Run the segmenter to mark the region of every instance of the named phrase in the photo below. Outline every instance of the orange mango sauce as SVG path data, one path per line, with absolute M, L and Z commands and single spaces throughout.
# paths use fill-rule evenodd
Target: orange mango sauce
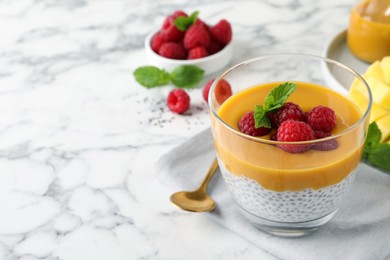
M 360 3 L 352 9 L 348 31 L 347 41 L 349 49 L 355 56 L 364 61 L 371 63 L 384 57 L 390 55 L 390 0 L 367 0 Z
M 340 182 L 357 167 L 361 158 L 363 146 L 364 129 L 359 127 L 337 139 L 339 146 L 335 150 L 325 151 L 309 150 L 303 153 L 297 154 L 288 153 L 272 144 L 267 144 L 251 140 L 238 135 L 216 118 L 212 116 L 212 126 L 215 146 L 219 157 L 228 171 L 238 176 L 245 176 L 256 181 L 266 189 L 277 191 L 299 191 L 307 188 L 318 189 Z M 337 124 L 332 134 L 337 133 L 356 123 L 362 115 L 359 109 L 347 98 L 333 91 L 315 84 L 300 82 L 296 82 L 297 88 L 288 100 L 300 105 L 304 112 L 308 111 L 315 106 L 324 105 L 332 108 L 337 113 Z M 219 117 L 228 125 L 238 131 L 238 122 L 242 115 L 249 111 L 253 111 L 256 104 L 261 104 L 269 92 L 282 82 L 274 82 L 252 87 L 235 94 L 222 104 L 218 111 Z M 260 138 L 269 140 L 272 134 Z

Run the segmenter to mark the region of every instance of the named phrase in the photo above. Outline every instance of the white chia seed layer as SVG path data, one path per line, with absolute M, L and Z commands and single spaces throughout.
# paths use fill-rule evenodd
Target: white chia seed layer
M 336 210 L 342 198 L 352 184 L 355 175 L 353 172 L 337 184 L 318 189 L 306 189 L 299 191 L 289 191 L 279 192 L 265 189 L 256 181 L 243 176 L 238 176 L 231 173 L 220 163 L 221 171 L 230 192 L 234 200 L 244 209 L 254 215 L 269 220 L 283 222 L 301 222 L 310 221 L 327 215 Z

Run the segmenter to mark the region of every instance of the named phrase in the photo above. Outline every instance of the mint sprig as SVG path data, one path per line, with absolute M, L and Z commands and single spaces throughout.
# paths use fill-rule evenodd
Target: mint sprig
M 375 121 L 369 125 L 363 155 L 363 159 L 370 164 L 383 170 L 390 172 L 390 144 L 386 143 L 380 143 L 381 138 L 381 134 L 382 134 Z
M 152 66 L 143 66 L 136 69 L 133 74 L 137 82 L 146 87 L 147 88 L 151 88 L 168 84 L 170 80 L 170 76 L 169 73 L 162 69 Z
M 268 116 L 266 115 L 266 111 L 263 106 L 259 105 L 256 105 L 254 110 L 255 128 L 263 127 L 270 128 L 271 128 L 271 122 Z
M 269 92 L 263 103 L 263 106 L 259 105 L 256 105 L 254 111 L 255 127 L 258 128 L 262 127 L 271 128 L 271 122 L 268 116 L 268 114 L 275 112 L 278 109 L 283 106 L 283 105 L 288 98 L 297 88 L 296 84 L 287 82 L 281 84 Z
M 174 21 L 175 26 L 181 31 L 186 31 L 191 25 L 195 23 L 199 13 L 200 12 L 196 11 L 189 16 L 188 17 L 182 16 L 177 17 Z
M 375 121 L 373 121 L 369 126 L 366 139 L 365 145 L 365 149 L 369 149 L 377 144 L 379 144 L 382 136 L 381 130 L 380 130 Z
M 171 80 L 174 85 L 178 87 L 185 88 L 191 88 L 193 87 L 201 81 L 204 75 L 204 70 L 203 70 L 196 66 L 190 65 L 183 65 L 174 69 L 170 75 Z
M 177 67 L 170 73 L 169 73 L 163 69 L 160 69 L 154 66 L 143 66 L 136 69 L 133 74 L 137 82 L 143 86 L 147 88 L 152 88 L 169 84 L 171 82 L 176 86 L 180 88 L 191 88 L 195 86 L 202 80 L 204 75 L 204 71 L 198 67 L 193 65 L 182 65 Z

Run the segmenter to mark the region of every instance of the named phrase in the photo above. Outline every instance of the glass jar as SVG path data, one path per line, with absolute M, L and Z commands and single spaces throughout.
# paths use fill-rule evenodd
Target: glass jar
M 350 18 L 347 41 L 350 51 L 358 58 L 364 61 L 371 63 L 377 60 L 379 60 L 386 56 L 390 56 L 390 0 L 364 0 L 353 7 Z

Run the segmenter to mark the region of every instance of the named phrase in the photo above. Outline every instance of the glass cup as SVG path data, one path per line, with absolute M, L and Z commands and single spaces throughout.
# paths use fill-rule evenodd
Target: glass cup
M 329 221 L 335 214 L 344 195 L 349 190 L 354 178 L 354 172 L 361 158 L 368 125 L 372 99 L 369 87 L 361 76 L 346 66 L 330 59 L 304 54 L 274 54 L 245 61 L 230 68 L 215 80 L 209 92 L 209 104 L 211 112 L 211 125 L 214 143 L 220 168 L 229 192 L 239 209 L 248 220 L 259 229 L 278 236 L 298 237 L 311 233 Z M 337 132 L 326 138 L 300 142 L 281 142 L 272 140 L 273 132 L 263 137 L 255 137 L 244 134 L 238 128 L 237 124 L 242 115 L 249 111 L 253 111 L 255 104 L 262 105 L 268 91 L 279 84 L 286 81 L 297 83 L 297 90 L 286 100 L 299 104 L 305 112 L 318 105 L 325 105 L 335 110 L 337 117 Z M 323 66 L 340 75 L 344 75 L 348 83 L 341 87 L 328 85 L 321 71 Z M 221 104 L 218 97 L 219 93 L 218 86 L 223 79 L 229 82 L 232 89 L 232 96 Z M 352 83 L 360 85 L 359 91 L 360 105 L 349 97 L 349 88 Z M 287 152 L 280 147 L 287 147 L 291 150 L 301 151 L 296 153 Z M 319 149 L 325 147 L 333 149 Z
M 377 60 L 380 60 L 384 57 L 390 55 L 390 0 L 364 0 L 359 2 L 356 6 L 354 6 L 351 12 L 347 36 L 348 47 L 355 56 L 364 61 L 371 63 Z

